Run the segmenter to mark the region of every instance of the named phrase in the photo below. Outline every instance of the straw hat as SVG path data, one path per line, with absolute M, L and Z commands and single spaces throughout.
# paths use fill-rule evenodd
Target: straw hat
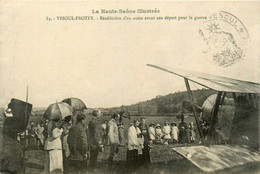
M 171 125 L 172 124 L 173 126 L 173 124 L 177 125 L 176 122 L 172 121 Z

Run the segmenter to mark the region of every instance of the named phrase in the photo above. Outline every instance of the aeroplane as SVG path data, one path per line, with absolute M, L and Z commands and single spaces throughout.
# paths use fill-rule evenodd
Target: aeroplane
M 224 170 L 253 163 L 259 166 L 260 162 L 259 135 L 260 137 L 259 106 L 260 83 L 258 83 L 211 75 L 203 73 L 164 67 L 150 64 L 146 65 L 178 76 L 184 78 L 184 80 L 192 107 L 198 132 L 202 143 L 199 145 L 180 147 L 174 147 L 173 150 L 186 158 L 203 171 L 206 172 L 215 172 Z M 218 93 L 208 97 L 201 107 L 195 104 L 190 85 L 190 81 L 212 90 L 216 91 Z M 202 130 L 202 122 L 208 125 L 208 132 L 204 133 Z

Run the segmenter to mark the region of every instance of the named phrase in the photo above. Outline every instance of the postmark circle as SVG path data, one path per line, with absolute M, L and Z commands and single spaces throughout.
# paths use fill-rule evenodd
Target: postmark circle
M 212 57 L 213 61 L 219 66 L 227 67 L 233 65 L 241 60 L 245 57 L 246 51 L 246 46 L 250 41 L 250 37 L 248 32 L 246 28 L 242 22 L 235 16 L 230 13 L 224 11 L 220 11 L 209 16 L 208 20 L 204 22 L 202 26 L 199 30 L 199 34 L 204 41 L 206 48 L 202 53 L 208 54 Z

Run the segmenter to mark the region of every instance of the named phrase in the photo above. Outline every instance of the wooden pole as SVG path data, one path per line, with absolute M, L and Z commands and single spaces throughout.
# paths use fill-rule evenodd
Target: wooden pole
M 219 108 L 221 98 L 222 92 L 218 92 L 215 104 L 213 108 L 212 116 L 211 117 L 211 121 L 209 133 L 211 134 L 210 140 L 210 144 L 209 144 L 210 146 L 213 139 L 214 127 L 217 121 L 217 116 Z
M 249 101 L 252 106 L 252 107 L 257 108 L 255 106 L 255 102 L 251 94 L 249 93 L 248 92 L 249 100 Z
M 202 133 L 201 128 L 197 114 L 194 101 L 190 87 L 189 83 L 187 78 L 184 78 L 185 83 L 189 97 L 192 104 L 193 109 L 193 113 L 195 117 L 196 124 L 201 138 L 202 140 L 203 145 L 204 143 L 204 137 Z
M 222 105 L 224 101 L 226 94 L 226 92 L 224 92 L 222 98 L 220 102 L 220 105 Z
M 236 95 L 233 91 L 232 94 L 233 97 L 235 103 L 236 101 Z

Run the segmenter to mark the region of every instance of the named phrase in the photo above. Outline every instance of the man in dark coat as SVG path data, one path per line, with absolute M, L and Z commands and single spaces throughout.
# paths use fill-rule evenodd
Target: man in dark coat
M 86 130 L 84 126 L 86 116 L 83 114 L 79 114 L 77 117 L 77 121 L 75 125 L 70 128 L 67 142 L 69 146 L 70 153 L 69 160 L 71 172 L 81 172 L 86 165 L 88 146 L 87 141 Z
M 144 147 L 142 151 L 143 151 L 143 155 L 142 153 L 140 160 L 140 165 L 146 167 L 148 167 L 148 165 L 150 162 L 150 150 L 149 143 L 150 139 L 148 127 L 147 127 L 145 118 L 141 118 L 141 119 L 140 123 L 139 128 L 143 137 L 144 137 Z
M 90 121 L 88 127 L 89 134 L 89 138 L 90 156 L 89 167 L 93 169 L 94 168 L 97 166 L 97 160 L 98 154 L 102 147 L 103 147 L 102 142 L 102 137 L 101 126 L 99 122 L 99 117 L 100 119 L 101 114 L 100 110 L 94 110 L 93 113 L 93 117 Z

